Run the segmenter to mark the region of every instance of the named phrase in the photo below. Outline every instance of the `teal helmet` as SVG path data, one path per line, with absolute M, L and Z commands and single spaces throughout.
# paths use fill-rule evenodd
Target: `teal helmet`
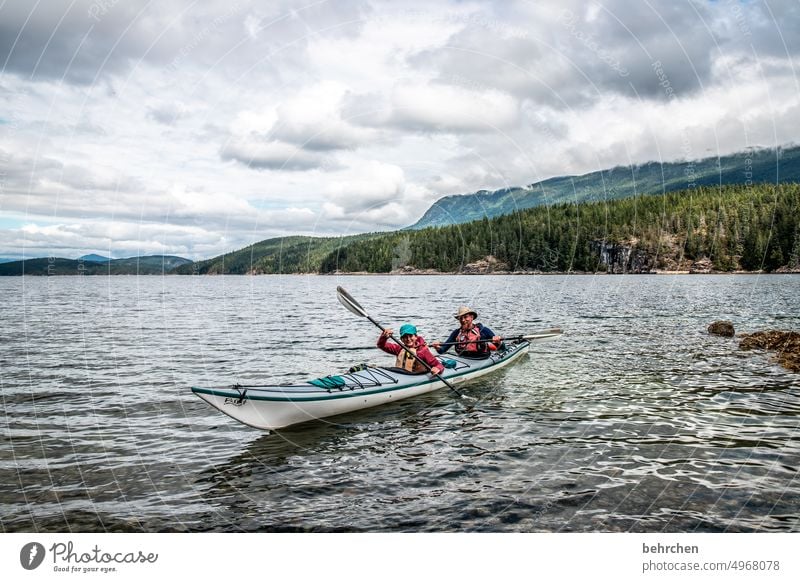
M 408 335 L 417 335 L 417 329 L 414 325 L 410 324 L 403 324 L 400 328 L 399 333 L 401 337 Z

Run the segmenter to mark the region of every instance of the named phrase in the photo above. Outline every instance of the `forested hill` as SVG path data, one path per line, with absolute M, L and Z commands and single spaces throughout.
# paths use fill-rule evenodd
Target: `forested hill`
M 661 195 L 639 196 L 606 202 L 568 203 L 533 208 L 512 214 L 465 224 L 391 233 L 377 238 L 352 243 L 329 254 L 321 263 L 321 272 L 390 272 L 432 269 L 443 272 L 474 272 L 478 263 L 478 270 L 562 272 L 651 272 L 657 270 L 673 271 L 800 270 L 800 184 L 704 187 Z
M 413 229 L 462 223 L 508 214 L 524 209 L 550 204 L 619 199 L 637 195 L 665 193 L 694 187 L 730 184 L 744 184 L 800 182 L 800 146 L 773 149 L 753 149 L 732 155 L 687 162 L 660 163 L 652 162 L 641 165 L 617 167 L 579 176 L 556 177 L 521 188 L 510 188 L 493 191 L 482 190 L 471 194 L 447 196 L 435 202 L 420 220 L 408 229 Z
M 339 237 L 322 237 L 294 236 L 268 239 L 238 250 L 206 260 L 197 262 L 174 269 L 173 274 L 257 274 L 316 273 L 323 258 L 340 247 L 355 241 L 368 239 L 380 235 L 373 233 Z
M 0 264 L 0 276 L 29 275 L 40 275 L 44 276 L 61 275 L 151 275 L 168 273 L 180 265 L 190 264 L 191 260 L 180 257 L 164 255 L 147 256 L 116 259 L 109 259 L 104 262 L 88 260 L 82 258 L 78 260 L 52 257 L 48 258 L 37 258 Z

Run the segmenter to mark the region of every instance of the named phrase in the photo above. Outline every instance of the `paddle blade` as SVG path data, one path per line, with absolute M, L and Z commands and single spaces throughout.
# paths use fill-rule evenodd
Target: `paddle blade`
M 344 289 L 340 286 L 337 286 L 337 295 L 338 299 L 343 306 L 353 313 L 361 317 L 368 317 L 367 313 L 353 297 Z
M 548 330 L 529 335 L 521 336 L 522 339 L 528 341 L 532 343 L 537 342 L 542 342 L 551 340 L 557 338 L 562 335 L 562 330 L 558 329 L 551 329 L 553 330 Z

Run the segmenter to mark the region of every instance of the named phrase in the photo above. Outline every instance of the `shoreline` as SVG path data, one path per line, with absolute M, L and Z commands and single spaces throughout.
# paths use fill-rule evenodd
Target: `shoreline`
M 574 271 L 562 272 L 524 272 L 520 271 L 514 272 L 501 271 L 493 272 L 454 272 L 422 271 L 420 272 L 385 272 L 381 273 L 363 272 L 344 272 L 322 273 L 317 272 L 301 273 L 215 273 L 209 274 L 189 273 L 185 274 L 177 273 L 152 273 L 148 274 L 124 273 L 113 274 L 103 273 L 46 274 L 31 274 L 0 275 L 4 278 L 27 277 L 45 278 L 56 277 L 155 277 L 174 276 L 178 277 L 253 276 L 319 276 L 323 277 L 340 276 L 456 276 L 607 276 L 611 277 L 628 276 L 702 276 L 706 275 L 717 276 L 726 276 L 747 275 L 770 276 L 800 275 L 800 271 L 769 272 L 759 271 L 705 272 L 701 273 L 686 271 L 656 271 L 645 273 L 619 273 Z

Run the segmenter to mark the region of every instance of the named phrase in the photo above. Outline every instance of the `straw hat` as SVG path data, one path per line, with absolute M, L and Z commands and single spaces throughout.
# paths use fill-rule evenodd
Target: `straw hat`
M 478 317 L 477 312 L 465 306 L 461 306 L 458 310 L 454 316 L 457 320 L 462 316 L 468 314 L 472 314 L 474 319 Z

